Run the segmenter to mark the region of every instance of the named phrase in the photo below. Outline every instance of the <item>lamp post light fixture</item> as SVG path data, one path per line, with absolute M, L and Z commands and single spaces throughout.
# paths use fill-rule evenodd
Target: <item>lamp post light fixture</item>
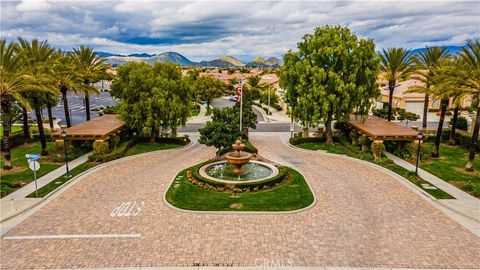
M 420 130 L 417 135 L 418 139 L 417 157 L 416 162 L 416 166 L 415 175 L 418 176 L 418 171 L 419 159 L 420 155 L 421 143 L 423 136 L 423 134 L 421 130 Z
M 64 154 L 66 170 L 65 178 L 70 178 L 71 176 L 70 172 L 69 171 L 68 161 L 67 144 L 66 140 L 67 134 L 68 133 L 64 130 L 62 130 L 61 133 L 61 137 L 63 138 L 64 144 Z

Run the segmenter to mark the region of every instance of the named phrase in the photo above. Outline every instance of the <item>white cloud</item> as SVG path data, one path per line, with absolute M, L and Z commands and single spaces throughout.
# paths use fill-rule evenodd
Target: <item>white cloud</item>
M 20 2 L 1 2 L 1 36 L 11 40 L 19 36 L 44 38 L 59 48 L 67 49 L 80 44 L 93 46 L 98 50 L 120 53 L 134 53 L 138 52 L 157 53 L 164 51 L 177 51 L 194 60 L 211 59 L 226 54 L 240 55 L 253 57 L 257 55 L 266 56 L 283 54 L 288 48 L 295 48 L 305 33 L 311 33 L 316 26 L 340 24 L 349 27 L 360 36 L 374 39 L 378 47 L 399 47 L 416 48 L 428 45 L 462 45 L 466 38 L 480 37 L 480 1 L 466 2 L 432 1 L 425 2 L 409 1 L 370 1 L 341 2 L 325 1 L 279 1 L 256 2 L 252 1 L 218 1 L 214 2 L 202 1 L 185 2 L 145 1 L 87 1 L 75 2 L 32 0 Z

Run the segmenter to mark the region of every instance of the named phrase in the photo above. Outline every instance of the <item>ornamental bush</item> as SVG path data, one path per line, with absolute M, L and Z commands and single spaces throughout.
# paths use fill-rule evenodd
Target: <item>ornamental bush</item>
M 374 155 L 375 159 L 380 159 L 385 151 L 385 145 L 381 142 L 376 142 L 374 141 L 371 145 L 371 150 Z
M 109 151 L 109 146 L 108 141 L 95 141 L 93 144 L 93 150 L 94 154 L 99 155 L 104 155 L 108 153 Z

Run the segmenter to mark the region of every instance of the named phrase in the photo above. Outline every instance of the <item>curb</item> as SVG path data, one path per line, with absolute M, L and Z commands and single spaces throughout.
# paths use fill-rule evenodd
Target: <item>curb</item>
M 146 156 L 155 154 L 159 152 L 172 151 L 188 149 L 194 145 L 193 140 L 190 140 L 190 143 L 181 147 L 171 149 L 152 151 L 145 153 L 124 157 L 104 163 L 99 164 L 73 177 L 46 195 L 30 206 L 0 221 L 0 223 L 7 221 L 36 207 L 60 191 L 64 191 L 69 188 L 63 189 L 68 185 L 72 185 L 76 182 L 80 180 L 84 176 L 88 175 L 104 167 L 127 160 L 141 156 Z
M 309 182 L 303 173 L 295 169 L 299 173 L 301 174 L 307 184 L 308 187 L 313 196 L 313 202 L 309 205 L 303 208 L 293 210 L 283 211 L 222 211 L 208 211 L 194 210 L 182 209 L 172 205 L 167 201 L 166 196 L 170 188 L 173 184 L 177 175 L 185 169 L 182 169 L 176 173 L 174 177 L 163 194 L 162 199 L 165 205 L 172 210 L 175 211 L 192 214 L 200 214 L 223 215 L 236 215 L 240 216 L 249 215 L 274 215 L 297 214 L 306 211 L 316 206 L 317 202 L 317 198 L 314 191 L 311 187 Z
M 400 175 L 377 164 L 363 160 L 351 157 L 344 155 L 329 153 L 325 151 L 317 150 L 317 151 L 300 148 L 282 140 L 287 146 L 300 151 L 313 153 L 317 152 L 323 155 L 338 157 L 355 162 L 364 164 L 372 167 L 396 179 L 401 181 L 403 183 L 407 184 L 410 189 L 419 195 L 423 195 L 434 201 L 440 201 L 425 191 L 419 188 L 407 179 Z

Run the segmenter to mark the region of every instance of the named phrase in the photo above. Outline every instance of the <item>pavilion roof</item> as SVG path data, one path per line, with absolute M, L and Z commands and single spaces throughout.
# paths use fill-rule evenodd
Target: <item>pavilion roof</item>
M 120 132 L 120 130 L 124 127 L 125 123 L 121 120 L 118 115 L 111 114 L 107 114 L 92 120 L 84 122 L 66 129 L 64 129 L 67 134 L 67 140 L 106 140 L 111 136 Z M 53 139 L 63 139 L 61 136 L 61 131 L 52 134 Z
M 416 130 L 393 123 L 375 116 L 369 116 L 366 121 L 362 121 L 362 118 L 359 116 L 351 115 L 349 123 L 353 128 L 361 133 L 366 135 L 373 140 L 381 140 L 385 141 L 392 140 L 416 140 L 418 133 Z

